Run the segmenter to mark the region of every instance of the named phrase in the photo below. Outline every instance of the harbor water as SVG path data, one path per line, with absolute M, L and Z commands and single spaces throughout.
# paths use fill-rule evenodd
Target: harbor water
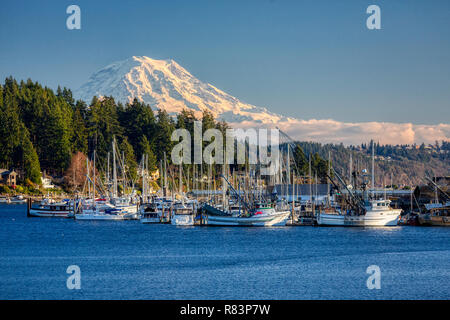
M 0 299 L 448 299 L 450 295 L 450 229 L 441 227 L 340 228 L 326 227 L 276 227 L 270 228 L 220 227 L 177 227 L 170 225 L 145 225 L 137 221 L 78 221 L 62 218 L 26 218 L 26 205 L 0 205 Z M 66 283 L 68 277 L 67 268 L 72 265 L 79 266 L 81 275 L 81 290 L 68 290 Z M 369 290 L 366 283 L 369 276 L 366 271 L 370 265 L 379 266 L 381 272 L 380 289 Z

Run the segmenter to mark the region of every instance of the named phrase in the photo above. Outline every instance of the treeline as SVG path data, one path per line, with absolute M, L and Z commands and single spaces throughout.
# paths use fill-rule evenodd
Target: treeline
M 95 149 L 98 169 L 106 168 L 107 156 L 111 149 L 113 138 L 117 141 L 119 152 L 124 155 L 126 165 L 131 178 L 136 179 L 138 163 L 143 154 L 148 154 L 149 169 L 156 170 L 165 153 L 170 164 L 172 147 L 176 144 L 170 140 L 174 128 L 185 128 L 194 136 L 194 121 L 202 120 L 203 132 L 211 128 L 218 128 L 225 136 L 225 131 L 228 127 L 227 123 L 216 121 L 210 112 L 204 111 L 199 120 L 191 110 L 184 110 L 174 118 L 163 110 L 153 112 L 150 106 L 135 100 L 131 103 L 124 104 L 116 102 L 112 97 L 94 97 L 89 104 L 81 100 L 75 100 L 70 89 L 58 87 L 56 92 L 31 80 L 18 82 L 10 76 L 0 87 L 0 168 L 14 168 L 22 171 L 25 178 L 35 183 L 40 183 L 40 172 L 45 170 L 50 175 L 59 176 L 79 170 L 83 158 L 80 154 L 86 155 L 91 158 Z M 420 147 L 381 145 L 374 143 L 375 155 L 391 158 L 387 161 L 376 160 L 377 185 L 393 176 L 397 184 L 409 184 L 422 182 L 425 175 L 442 175 L 449 174 L 450 160 L 450 143 L 445 141 L 440 144 L 436 142 L 432 152 L 422 144 Z M 352 154 L 354 168 L 370 168 L 371 143 L 358 146 L 349 146 L 308 142 L 296 142 L 293 157 L 295 163 L 293 169 L 299 176 L 308 176 L 310 160 L 312 177 L 317 176 L 320 181 L 325 182 L 328 169 L 328 158 L 331 154 L 331 165 L 344 176 L 349 176 L 349 159 Z M 232 170 L 243 169 L 243 166 L 236 166 Z M 78 170 L 73 166 L 78 160 Z M 213 173 L 221 169 L 213 167 Z
M 375 181 L 377 186 L 394 184 L 397 185 L 418 185 L 426 183 L 425 176 L 444 176 L 450 174 L 450 152 L 444 152 L 449 150 L 450 143 L 445 141 L 439 143 L 435 143 L 432 150 L 425 148 L 424 143 L 418 147 L 406 145 L 381 145 L 372 141 L 357 146 L 345 146 L 342 144 L 323 144 L 315 142 L 297 142 L 306 156 L 318 154 L 322 158 L 327 159 L 330 154 L 332 166 L 348 183 L 350 160 L 351 156 L 353 171 L 360 171 L 366 168 L 370 173 L 371 165 L 372 144 L 374 145 L 375 163 Z M 441 154 L 440 150 L 445 150 Z
M 130 175 L 135 178 L 139 159 L 147 153 L 150 169 L 156 169 L 165 152 L 170 163 L 170 152 L 174 143 L 170 138 L 174 128 L 186 128 L 191 131 L 194 121 L 198 120 L 191 111 L 183 111 L 175 119 L 162 109 L 155 114 L 149 106 L 136 100 L 126 104 L 118 103 L 111 97 L 93 98 L 89 105 L 84 101 L 74 99 L 70 89 L 58 87 L 56 93 L 51 89 L 30 80 L 18 82 L 10 76 L 0 88 L 0 167 L 20 169 L 24 172 L 25 178 L 35 183 L 40 183 L 40 171 L 45 170 L 48 174 L 62 176 L 72 163 L 73 155 L 82 153 L 91 157 L 95 149 L 98 163 L 105 165 L 108 153 L 111 149 L 113 138 L 117 141 L 119 152 L 123 153 Z M 215 121 L 212 114 L 205 111 L 202 118 L 204 131 L 210 128 L 217 128 L 223 131 L 227 128 L 226 123 Z

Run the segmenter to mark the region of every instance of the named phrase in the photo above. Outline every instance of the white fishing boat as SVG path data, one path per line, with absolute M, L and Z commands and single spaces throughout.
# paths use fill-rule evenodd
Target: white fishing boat
M 234 211 L 234 214 L 225 214 L 221 211 L 209 205 L 205 205 L 204 208 L 207 213 L 204 217 L 204 223 L 210 226 L 262 226 L 260 227 L 269 226 L 285 226 L 290 214 L 290 211 L 277 211 L 271 207 L 262 207 L 258 208 L 248 215 L 238 214 Z
M 23 204 L 27 203 L 27 200 L 21 195 L 20 195 L 10 198 L 8 203 L 11 204 Z
M 195 210 L 196 206 L 194 202 L 191 202 L 187 204 L 182 203 L 180 204 L 175 204 L 172 211 L 171 220 L 171 224 L 173 225 L 184 226 L 192 226 L 194 225 L 195 215 Z
M 70 201 L 54 202 L 49 199 L 45 199 L 38 203 L 31 203 L 30 199 L 27 210 L 27 216 L 32 217 L 62 217 L 66 218 L 70 216 L 73 211 L 73 207 Z
M 92 220 L 98 221 L 125 220 L 122 214 L 116 213 L 112 211 L 113 212 L 107 213 L 86 213 L 76 214 L 75 217 L 76 220 L 89 220 L 94 221 Z
M 76 220 L 125 220 L 129 219 L 129 215 L 133 213 L 133 212 L 128 211 L 126 206 L 121 207 L 114 204 L 104 199 L 96 199 L 94 202 L 93 199 L 85 199 L 80 201 L 80 202 L 77 206 L 76 214 L 74 216 Z
M 394 209 L 390 207 L 390 200 L 381 199 L 379 200 L 371 200 L 366 206 L 366 210 L 365 214 L 357 215 L 347 214 L 342 214 L 340 210 L 338 210 L 332 213 L 328 213 L 324 212 L 318 213 L 317 220 L 318 225 L 323 226 L 361 226 L 365 227 L 396 226 L 400 217 L 402 210 L 400 209 Z
M 125 220 L 123 211 L 109 204 L 102 207 L 86 208 L 81 208 L 81 212 L 75 214 L 75 220 L 91 220 L 100 221 L 121 220 Z
M 10 201 L 9 197 L 0 197 L 0 204 L 8 204 Z
M 132 199 L 130 198 L 123 197 L 121 198 L 116 198 L 112 199 L 111 203 L 117 209 L 121 211 L 124 217 L 124 220 L 135 220 L 139 219 L 138 213 L 137 204 L 133 203 Z
M 139 208 L 139 218 L 140 222 L 145 224 L 160 223 L 161 221 L 161 214 L 162 212 L 158 207 L 156 203 L 143 203 Z

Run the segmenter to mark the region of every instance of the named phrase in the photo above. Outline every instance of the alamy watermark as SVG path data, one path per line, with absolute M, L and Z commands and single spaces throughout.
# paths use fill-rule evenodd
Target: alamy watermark
M 77 265 L 71 265 L 67 267 L 66 273 L 71 275 L 67 278 L 66 285 L 69 290 L 74 290 L 74 289 L 78 290 L 81 289 L 81 271 L 79 266 Z
M 366 23 L 366 25 L 369 30 L 374 30 L 374 29 L 378 30 L 381 29 L 381 10 L 379 6 L 377 5 L 369 5 L 366 11 L 367 14 L 372 14 L 367 18 Z
M 202 164 L 203 162 L 207 164 L 260 164 L 261 175 L 272 175 L 276 173 L 279 167 L 280 158 L 279 145 L 279 129 L 270 129 L 270 139 L 268 139 L 269 133 L 269 129 L 227 129 L 225 135 L 219 130 L 214 128 L 206 130 L 202 135 L 202 121 L 194 121 L 193 139 L 188 129 L 175 129 L 171 136 L 171 140 L 179 143 L 174 146 L 171 153 L 171 159 L 174 164 Z M 203 148 L 204 142 L 210 142 L 210 143 Z
M 77 5 L 71 5 L 67 7 L 66 12 L 66 13 L 71 15 L 67 18 L 66 23 L 67 29 L 72 30 L 77 29 L 81 29 L 81 10 L 79 6 Z
M 376 289 L 381 289 L 381 270 L 379 266 L 375 265 L 371 265 L 367 267 L 366 272 L 368 274 L 370 274 L 366 282 L 366 285 L 369 290 Z

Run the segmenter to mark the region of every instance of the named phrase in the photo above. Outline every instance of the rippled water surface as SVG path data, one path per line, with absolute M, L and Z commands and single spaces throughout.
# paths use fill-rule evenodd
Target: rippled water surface
M 450 294 L 450 228 L 399 227 L 375 229 L 300 227 L 250 228 L 195 227 L 184 228 L 167 225 L 143 225 L 138 221 L 95 222 L 56 218 L 27 218 L 25 205 L 0 205 L 0 299 L 448 299 Z M 81 290 L 69 290 L 65 284 L 68 276 L 66 272 L 68 265 L 79 265 L 81 272 Z M 381 290 L 369 290 L 366 285 L 368 265 L 378 265 L 381 270 Z

